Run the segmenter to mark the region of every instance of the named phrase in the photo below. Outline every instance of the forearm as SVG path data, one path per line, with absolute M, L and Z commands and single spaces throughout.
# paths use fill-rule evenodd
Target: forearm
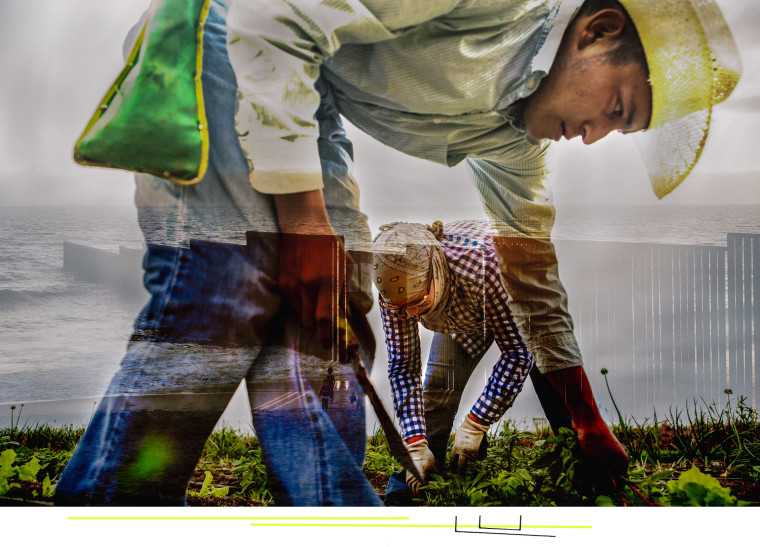
M 424 402 L 421 383 L 419 374 L 410 373 L 410 367 L 402 362 L 389 365 L 389 381 L 393 396 L 394 408 L 399 424 L 403 438 L 408 439 L 419 436 L 427 435 L 424 411 Z
M 543 372 L 582 365 L 581 357 L 568 310 L 565 289 L 560 281 L 556 254 L 550 239 L 554 216 L 550 192 L 546 185 L 546 148 L 524 144 L 499 161 L 474 159 L 467 162 L 494 228 L 494 245 L 498 256 L 501 278 L 508 295 L 510 308 L 519 331 L 536 361 L 538 369 Z
M 278 225 L 282 233 L 297 234 L 309 234 L 332 235 L 334 232 L 328 218 L 323 195 L 321 190 L 311 190 L 311 191 L 283 194 L 273 194 L 277 216 Z

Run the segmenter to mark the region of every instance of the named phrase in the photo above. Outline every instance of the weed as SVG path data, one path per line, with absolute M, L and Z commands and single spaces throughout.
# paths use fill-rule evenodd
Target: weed
M 245 455 L 251 443 L 252 437 L 242 435 L 233 428 L 225 424 L 223 427 L 214 431 L 209 437 L 204 448 L 202 459 L 219 462 L 223 460 L 232 461 L 239 459 Z
M 364 473 L 369 475 L 373 474 L 388 475 L 388 476 L 394 472 L 402 469 L 401 465 L 395 460 L 391 454 L 384 435 L 381 430 L 375 430 L 372 435 L 368 437 L 367 448 L 363 469 Z
M 71 425 L 55 426 L 37 423 L 32 425 L 26 424 L 20 429 L 12 427 L 8 428 L 0 429 L 0 438 L 7 436 L 10 440 L 17 442 L 29 449 L 47 448 L 61 450 L 73 450 L 84 432 L 84 428 Z
M 255 439 L 245 455 L 235 462 L 232 471 L 239 476 L 240 486 L 240 494 L 246 498 L 266 504 L 272 503 L 272 497 L 267 485 L 267 476 L 266 467 L 263 461 L 260 447 Z

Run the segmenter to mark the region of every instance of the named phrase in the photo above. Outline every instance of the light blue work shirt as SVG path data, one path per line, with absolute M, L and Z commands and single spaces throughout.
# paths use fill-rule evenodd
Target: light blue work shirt
M 534 92 L 552 64 L 561 38 L 581 1 L 535 0 L 325 0 L 321 1 L 237 0 L 228 13 L 228 53 L 238 81 L 239 94 L 236 121 L 241 146 L 249 164 L 251 185 L 263 193 L 292 193 L 322 188 L 324 182 L 315 138 L 319 130 L 313 119 L 321 98 L 313 86 L 320 75 L 329 82 L 339 112 L 377 140 L 407 154 L 451 166 L 465 159 L 494 226 L 503 279 L 510 295 L 510 304 L 522 336 L 543 372 L 581 365 L 581 359 L 549 235 L 555 218 L 548 184 L 547 143 L 528 138 L 521 124 L 520 100 Z

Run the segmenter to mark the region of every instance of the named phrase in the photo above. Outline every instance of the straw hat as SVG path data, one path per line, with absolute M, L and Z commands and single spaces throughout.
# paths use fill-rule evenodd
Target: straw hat
M 620 0 L 636 26 L 648 63 L 652 93 L 652 115 L 649 128 L 646 132 L 637 134 L 634 139 L 648 170 L 655 194 L 661 198 L 673 190 L 690 172 L 698 160 L 704 147 L 709 129 L 713 106 L 727 98 L 738 83 L 741 70 L 741 60 L 730 31 L 714 0 Z

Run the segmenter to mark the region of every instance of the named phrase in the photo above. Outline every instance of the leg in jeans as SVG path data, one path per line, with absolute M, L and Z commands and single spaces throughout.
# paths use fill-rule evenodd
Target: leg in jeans
M 206 439 L 242 379 L 255 373 L 258 380 L 285 364 L 259 358 L 272 316 L 281 304 L 276 283 L 276 247 L 244 245 L 246 230 L 275 231 L 277 227 L 271 199 L 253 190 L 248 181 L 248 165 L 239 148 L 234 126 L 236 83 L 226 56 L 225 1 L 213 0 L 204 33 L 204 69 L 202 78 L 210 135 L 209 169 L 203 180 L 193 186 L 179 186 L 154 177 L 137 176 L 136 199 L 139 221 L 149 247 L 144 261 L 146 286 L 152 298 L 135 323 L 135 331 L 122 364 L 58 485 L 56 504 L 182 504 L 186 487 Z M 326 455 L 321 461 L 338 467 L 320 474 L 338 491 L 311 495 L 308 488 L 290 488 L 283 497 L 295 504 L 330 503 L 373 504 L 368 483 L 357 486 L 358 476 L 355 469 L 342 474 L 343 464 L 360 468 L 366 440 L 362 413 L 360 426 L 332 426 L 345 440 L 353 459 Z M 339 187 L 326 194 L 326 201 L 341 214 L 352 213 L 352 220 L 366 221 L 358 211 L 358 193 L 351 177 L 328 176 L 325 187 Z M 338 126 L 331 129 L 320 142 L 320 153 L 329 143 L 339 153 L 327 158 L 335 174 L 350 160 L 350 146 Z M 265 457 L 268 461 L 288 461 L 291 474 L 300 475 L 299 461 L 312 462 L 314 457 L 302 455 L 300 444 L 293 450 L 266 442 L 271 448 Z M 318 451 L 336 438 L 328 425 L 300 429 Z M 277 438 L 278 431 L 292 431 L 271 420 L 257 422 L 257 434 L 263 438 Z M 308 406 L 300 406 L 282 420 L 304 424 L 303 415 L 313 422 Z M 349 235 L 363 232 L 352 223 L 343 227 Z
M 441 473 L 446 469 L 446 452 L 449 439 L 464 389 L 470 377 L 482 358 L 482 354 L 475 357 L 470 356 L 464 349 L 447 334 L 435 333 L 432 342 L 423 387 L 428 444 Z
M 270 489 L 278 505 L 338 505 L 364 506 L 381 505 L 380 499 L 361 471 L 366 448 L 365 417 L 363 406 L 359 413 L 350 399 L 354 391 L 347 389 L 356 383 L 352 362 L 344 363 L 337 360 L 338 355 L 333 348 L 324 348 L 313 330 L 306 329 L 286 309 L 271 322 L 269 330 L 270 338 L 252 366 L 246 379 L 254 424 L 268 471 Z M 328 368 L 332 368 L 337 383 L 333 401 L 327 409 L 323 408 L 319 394 Z M 261 238 L 249 232 L 249 248 L 256 248 Z
M 185 490 L 207 438 L 240 382 L 259 353 L 261 345 L 260 337 L 279 302 L 278 295 L 262 295 L 262 289 L 273 284 L 265 262 L 246 253 L 245 246 L 193 242 L 190 249 L 150 246 L 145 260 L 146 286 L 151 290 L 152 298 L 139 317 L 125 357 L 93 419 L 70 461 L 56 489 L 56 503 L 94 505 L 178 505 L 184 502 Z
M 340 385 L 353 383 L 354 377 L 351 366 L 317 357 L 304 344 L 314 347 L 314 333 L 307 331 L 288 318 L 284 330 L 286 344 L 269 344 L 259 355 L 246 380 L 249 391 L 254 425 L 265 459 L 271 491 L 277 505 L 338 506 L 366 506 L 381 505 L 381 500 L 362 473 L 366 444 L 364 412 L 356 413 L 348 390 L 338 389 L 333 402 L 326 411 L 320 402 L 319 389 L 327 365 L 332 367 Z M 277 362 L 279 380 L 275 380 L 264 365 L 268 362 Z

